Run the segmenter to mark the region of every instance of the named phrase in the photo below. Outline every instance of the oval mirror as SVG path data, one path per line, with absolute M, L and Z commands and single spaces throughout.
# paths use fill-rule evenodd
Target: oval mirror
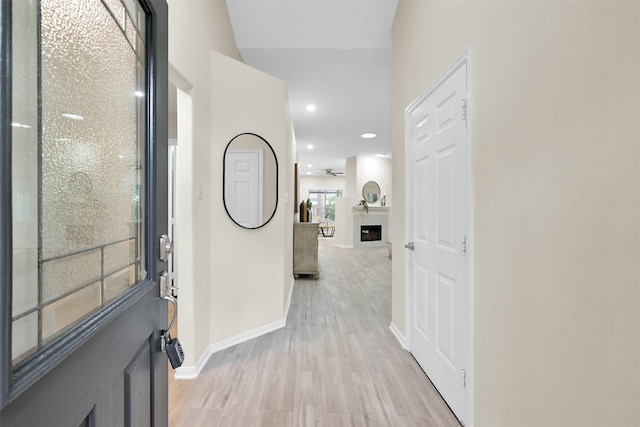
M 374 181 L 369 181 L 364 184 L 362 191 L 362 195 L 364 199 L 369 203 L 374 203 L 379 199 L 380 193 L 380 188 L 378 184 Z
M 251 133 L 243 133 L 234 137 L 228 144 L 224 152 L 223 169 L 223 199 L 226 212 L 235 223 L 243 228 L 252 229 L 260 228 L 269 222 L 275 213 L 278 201 L 278 164 L 274 150 L 266 140 L 258 135 Z

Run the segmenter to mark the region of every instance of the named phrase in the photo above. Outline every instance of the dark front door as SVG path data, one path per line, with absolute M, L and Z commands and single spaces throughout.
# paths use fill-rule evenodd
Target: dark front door
M 167 153 L 166 122 L 167 62 L 167 8 L 165 0 L 10 0 L 0 2 L 0 289 L 0 426 L 167 426 L 167 356 L 161 351 L 160 334 L 167 325 L 167 304 L 159 296 L 158 278 L 168 265 L 159 258 L 159 237 L 167 232 Z

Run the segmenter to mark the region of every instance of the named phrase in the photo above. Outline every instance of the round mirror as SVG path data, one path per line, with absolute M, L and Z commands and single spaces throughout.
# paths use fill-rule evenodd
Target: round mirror
M 278 201 L 278 164 L 274 150 L 266 140 L 258 135 L 251 133 L 243 133 L 234 137 L 228 144 L 224 152 L 223 171 L 223 198 L 225 209 L 232 220 L 241 227 L 249 229 L 260 228 L 269 222 L 275 213 Z
M 380 188 L 378 184 L 374 181 L 369 181 L 364 184 L 362 191 L 362 195 L 364 199 L 368 203 L 372 203 L 376 202 L 379 198 L 380 194 Z

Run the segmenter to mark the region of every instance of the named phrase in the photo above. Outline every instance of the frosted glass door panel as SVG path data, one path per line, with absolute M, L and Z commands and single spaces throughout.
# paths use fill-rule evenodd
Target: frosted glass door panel
M 14 261 L 12 357 L 14 364 L 19 363 L 145 278 L 144 230 L 145 174 L 145 111 L 146 69 L 144 48 L 145 14 L 134 1 L 108 0 L 49 0 L 45 1 L 25 0 L 14 3 L 14 75 L 24 77 L 13 81 L 13 183 Z M 36 17 L 40 14 L 40 29 Z

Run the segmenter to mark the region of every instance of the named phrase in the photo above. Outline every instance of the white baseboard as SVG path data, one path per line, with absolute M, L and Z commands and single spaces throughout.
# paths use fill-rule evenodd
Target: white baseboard
M 288 313 L 289 311 L 292 298 L 292 295 L 295 283 L 295 279 L 292 275 L 291 280 L 290 290 L 284 313 L 284 318 L 285 326 L 288 317 Z
M 407 348 L 405 344 L 405 340 L 403 335 L 393 321 L 392 323 L 391 321 L 390 328 L 390 329 L 402 347 L 402 348 L 406 350 Z
M 196 379 L 212 355 L 217 352 L 233 346 L 285 327 L 292 296 L 295 281 L 292 276 L 292 281 L 283 319 L 278 320 L 271 323 L 220 341 L 210 344 L 200 357 L 194 366 L 183 366 L 176 369 L 174 376 L 175 379 Z
M 185 366 L 178 368 L 174 374 L 174 378 L 179 379 L 196 379 L 208 361 L 211 355 L 217 352 L 233 346 L 258 337 L 265 334 L 272 332 L 285 326 L 285 320 L 281 319 L 274 322 L 217 342 L 210 344 L 201 356 L 194 367 Z
M 210 345 L 202 354 L 194 366 L 182 366 L 176 369 L 174 375 L 174 379 L 193 379 L 197 378 L 200 373 L 207 362 L 212 353 L 210 351 Z
M 353 248 L 353 245 L 346 245 L 336 244 L 334 245 L 340 248 L 344 248 L 348 249 Z

